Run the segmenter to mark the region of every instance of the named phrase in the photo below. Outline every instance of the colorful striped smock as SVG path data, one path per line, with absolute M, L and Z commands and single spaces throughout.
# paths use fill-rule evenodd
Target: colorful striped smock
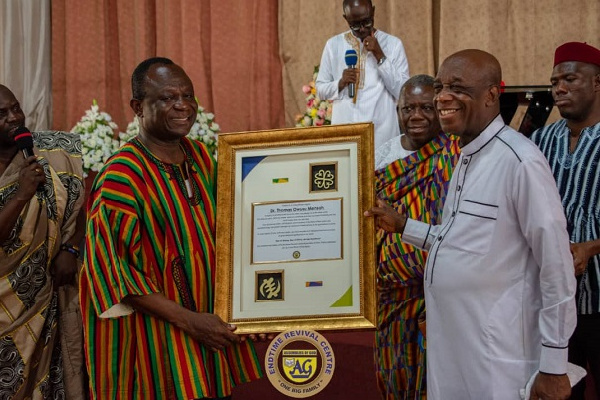
M 189 309 L 200 312 L 213 312 L 215 273 L 215 208 L 216 164 L 204 145 L 183 137 L 181 144 L 185 152 L 193 194 L 193 198 L 188 197 L 183 172 L 178 165 L 162 163 L 136 139 L 122 147 L 107 163 L 96 179 L 91 191 L 84 269 L 80 283 L 80 292 L 85 334 L 86 358 L 89 373 L 92 398 L 131 399 L 186 399 L 229 396 L 235 385 L 258 378 L 262 375 L 252 343 L 247 341 L 222 351 L 213 352 L 170 323 L 140 312 L 135 312 L 120 301 L 126 296 L 159 293 Z
M 425 316 L 423 281 L 426 253 L 402 242 L 400 234 L 384 232 L 380 230 L 377 237 L 378 246 L 377 284 L 379 297 L 378 306 L 378 329 L 376 335 L 375 355 L 377 366 L 377 382 L 380 393 L 384 399 L 426 399 L 425 358 L 424 338 L 419 329 L 419 319 Z M 376 189 L 378 198 L 384 199 L 400 213 L 417 220 L 434 224 L 440 222 L 445 197 L 452 170 L 459 157 L 458 139 L 441 134 L 417 151 L 376 171 Z

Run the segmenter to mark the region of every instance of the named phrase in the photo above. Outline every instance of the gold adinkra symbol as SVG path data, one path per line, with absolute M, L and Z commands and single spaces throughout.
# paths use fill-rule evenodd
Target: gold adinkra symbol
M 317 188 L 326 190 L 330 188 L 334 183 L 334 177 L 333 172 L 322 169 L 317 172 L 314 176 L 314 182 Z
M 281 290 L 281 281 L 276 280 L 272 277 L 268 278 L 269 279 L 264 279 L 259 289 L 262 296 L 267 299 L 270 299 L 278 296 Z

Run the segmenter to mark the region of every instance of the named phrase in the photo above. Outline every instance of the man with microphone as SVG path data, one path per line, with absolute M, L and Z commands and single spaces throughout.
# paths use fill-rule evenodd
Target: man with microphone
M 402 85 L 409 77 L 408 63 L 401 39 L 374 28 L 374 15 L 375 9 L 370 0 L 344 0 L 343 5 L 343 15 L 348 23 L 350 29 L 329 39 L 326 44 L 323 52 L 316 84 L 317 94 L 321 99 L 333 101 L 332 124 L 337 124 L 373 121 L 375 128 L 375 149 L 400 133 L 396 107 Z
M 0 84 L 0 274 L 3 278 L 0 287 L 0 354 L 6 355 L 0 362 L 0 370 L 3 377 L 0 387 L 0 398 L 80 399 L 85 397 L 84 369 L 81 361 L 83 349 L 81 338 L 81 317 L 78 313 L 77 289 L 74 285 L 78 267 L 79 245 L 85 229 L 85 213 L 81 211 L 84 199 L 81 148 L 78 135 L 62 132 L 30 132 L 25 126 L 25 115 L 13 93 L 5 86 Z

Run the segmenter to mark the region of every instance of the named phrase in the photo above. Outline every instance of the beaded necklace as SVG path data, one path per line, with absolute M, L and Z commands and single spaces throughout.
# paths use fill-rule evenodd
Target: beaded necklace
M 147 149 L 143 143 L 136 137 L 130 142 L 144 152 L 147 157 L 155 164 L 159 167 L 159 169 L 168 175 L 170 180 L 175 180 L 182 192 L 187 194 L 187 198 L 189 203 L 194 206 L 201 204 L 202 198 L 201 200 L 200 191 L 196 180 L 192 179 L 192 174 L 198 173 L 194 167 L 194 161 L 188 148 L 180 142 L 179 145 L 185 156 L 184 162 L 180 165 L 176 164 L 166 163 L 159 159 Z

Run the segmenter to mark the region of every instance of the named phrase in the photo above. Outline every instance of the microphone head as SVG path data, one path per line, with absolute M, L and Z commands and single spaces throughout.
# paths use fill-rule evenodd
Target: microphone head
M 14 139 L 19 150 L 28 149 L 33 149 L 33 140 L 32 135 L 29 129 L 25 127 L 18 127 L 15 131 Z
M 347 66 L 354 66 L 357 64 L 358 60 L 357 52 L 353 49 L 350 49 L 346 51 L 345 56 L 345 61 Z

